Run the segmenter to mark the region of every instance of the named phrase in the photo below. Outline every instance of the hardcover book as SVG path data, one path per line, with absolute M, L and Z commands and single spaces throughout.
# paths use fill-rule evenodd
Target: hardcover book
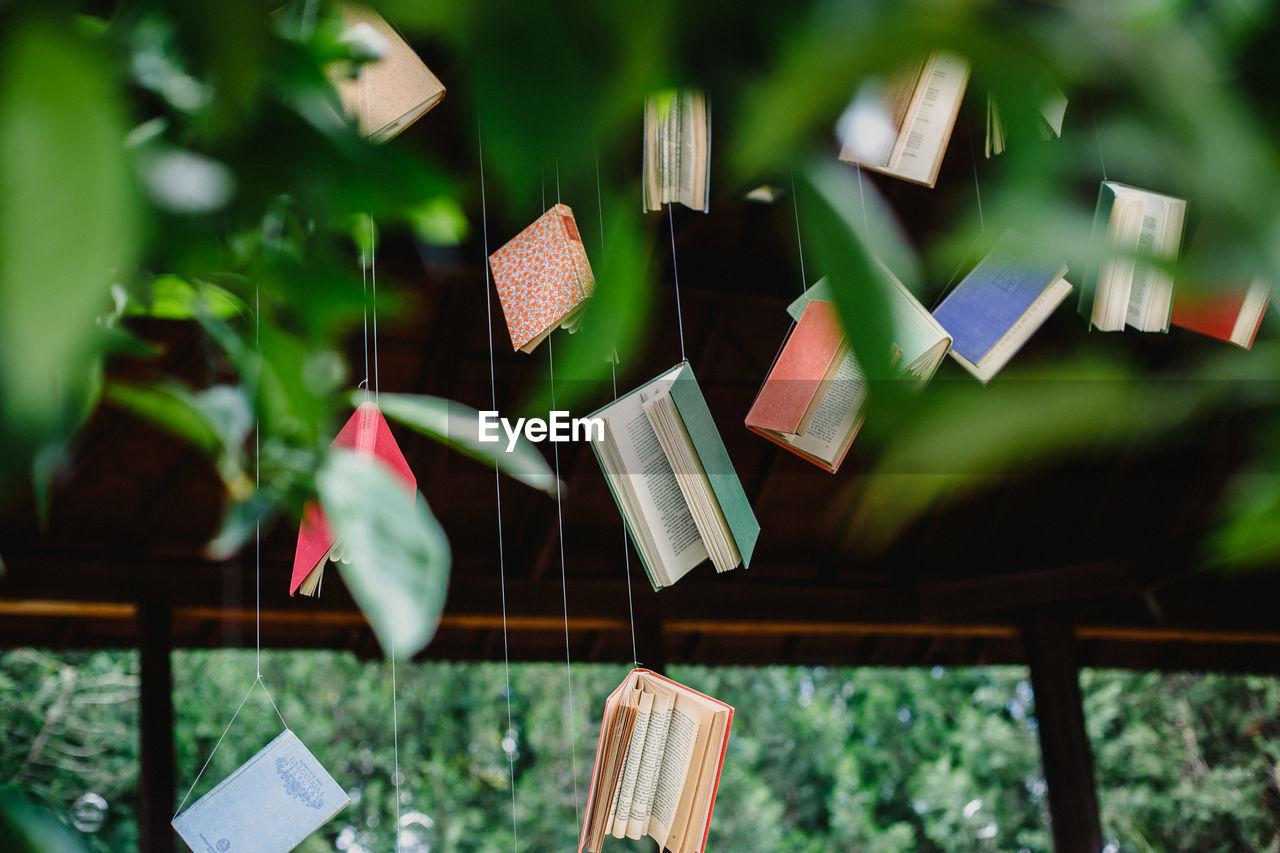
M 172 827 L 194 853 L 234 853 L 239 850 L 259 853 L 285 853 L 291 851 L 348 805 L 350 799 L 290 729 L 286 729 L 254 756 L 173 820 Z
M 658 93 L 647 98 L 645 107 L 643 176 L 645 212 L 660 209 L 663 204 L 677 202 L 706 213 L 709 208 L 710 134 L 710 115 L 705 94 L 697 89 L 680 89 Z
M 936 51 L 924 61 L 890 76 L 865 82 L 839 124 L 843 143 L 839 160 L 930 187 L 934 186 L 959 110 L 969 76 L 969 67 L 962 58 Z
M 440 102 L 445 94 L 445 87 L 394 28 L 375 11 L 365 6 L 341 3 L 339 10 L 346 27 L 348 40 L 358 39 L 380 50 L 381 54 L 377 59 L 361 64 L 354 75 L 342 62 L 330 67 L 329 74 L 347 114 L 356 120 L 362 134 L 376 142 L 386 141 L 397 135 Z
M 833 302 L 812 299 L 805 305 L 803 313 L 788 338 L 745 419 L 748 428 L 832 473 L 837 471 L 863 420 L 862 412 L 867 392 L 866 379 L 850 349 Z
M 647 669 L 634 669 L 606 701 L 579 849 L 600 853 L 605 837 L 641 839 L 650 836 L 663 849 L 676 853 L 698 853 L 706 849 L 712 813 L 728 744 L 734 708 Z
M 1095 243 L 1106 247 L 1110 255 L 1086 273 L 1080 296 L 1079 312 L 1090 320 L 1091 326 L 1104 331 L 1120 331 L 1127 325 L 1142 331 L 1164 332 L 1168 330 L 1175 283 L 1170 272 L 1141 257 L 1171 262 L 1177 259 L 1181 245 L 1187 204 L 1185 200 L 1110 181 L 1101 183 L 1094 224 Z
M 336 561 L 344 560 L 343 547 L 337 541 L 319 504 L 311 501 L 305 507 L 297 541 L 289 594 L 319 595 L 326 561 Z M 362 402 L 332 442 L 333 447 L 349 448 L 376 456 L 386 463 L 405 485 L 408 495 L 416 500 L 416 479 L 396 442 L 384 417 L 373 401 Z
M 1010 230 L 1000 238 L 992 249 L 934 310 L 933 315 L 953 338 L 950 353 L 959 364 L 985 384 L 1004 366 L 1070 293 L 1071 285 L 1064 279 L 1068 268 L 1062 261 L 1035 262 L 1023 236 Z
M 1171 314 L 1171 324 L 1231 343 L 1243 349 L 1251 349 L 1257 332 L 1265 314 L 1272 288 L 1260 277 L 1248 282 L 1222 286 L 1211 291 L 1202 292 L 1180 287 L 1175 294 Z
M 564 328 L 571 332 L 576 330 L 585 301 L 594 290 L 594 278 L 572 211 L 567 205 L 558 203 L 489 257 L 492 274 L 514 349 L 530 353 L 556 328 Z
M 749 563 L 760 529 L 689 363 L 684 362 L 592 414 L 604 421 L 604 438 L 592 446 L 655 591 L 670 585 L 708 558 L 720 573 Z

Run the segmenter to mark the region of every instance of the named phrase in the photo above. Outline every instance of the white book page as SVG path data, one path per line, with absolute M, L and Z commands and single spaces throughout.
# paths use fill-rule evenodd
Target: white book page
M 920 84 L 922 90 L 913 104 L 904 133 L 900 136 L 885 171 L 903 178 L 931 185 L 934 181 L 951 132 L 959 102 L 963 95 L 968 77 L 968 66 L 962 59 L 943 52 L 931 58 Z
M 853 353 L 849 350 L 842 360 L 834 378 L 816 410 L 804 434 L 784 437 L 790 445 L 803 452 L 832 464 L 861 420 L 861 410 L 867 395 L 866 377 Z
M 1125 318 L 1127 324 L 1141 329 L 1146 327 L 1149 309 L 1157 282 L 1157 270 L 1149 263 L 1138 261 L 1134 265 Z M 1133 248 L 1142 255 L 1154 255 L 1159 245 L 1159 235 L 1163 233 L 1168 207 L 1162 198 L 1146 198 L 1142 206 L 1137 242 Z
M 651 715 L 654 694 L 645 691 L 640 697 L 636 718 L 628 744 L 623 768 L 610 810 L 609 821 L 609 834 L 616 838 L 626 837 L 627 822 L 634 795 L 641 757 Z
M 693 796 L 694 791 L 686 790 L 696 746 L 707 728 L 700 709 L 684 694 L 677 694 L 662 763 L 658 776 L 648 831 L 661 848 L 666 845 L 682 800 Z
M 1125 321 L 1124 317 L 1134 272 L 1134 259 L 1125 257 L 1113 257 L 1106 260 L 1101 267 L 1095 292 L 1092 321 L 1097 328 L 1104 331 L 1117 331 L 1122 329 Z M 1108 243 L 1111 248 L 1136 247 L 1142 223 L 1142 205 L 1140 200 L 1129 199 L 1117 194 L 1108 225 Z
M 637 772 L 635 790 L 627 822 L 627 837 L 638 840 L 647 834 L 650 815 L 669 729 L 671 724 L 674 701 L 674 692 L 656 692 Z

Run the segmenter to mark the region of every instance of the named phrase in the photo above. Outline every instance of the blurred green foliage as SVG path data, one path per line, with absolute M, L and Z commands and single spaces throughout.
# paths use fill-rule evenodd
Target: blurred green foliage
M 1033 696 L 1024 670 L 1016 668 L 880 669 L 673 667 L 669 675 L 735 705 L 736 715 L 713 820 L 709 850 L 821 853 L 835 849 L 975 853 L 1051 850 Z M 576 665 L 574 716 L 567 730 L 563 665 L 512 665 L 509 730 L 502 664 L 402 664 L 398 670 L 402 848 L 407 853 L 512 849 L 512 779 L 520 850 L 570 849 L 574 844 L 575 747 L 578 807 L 585 802 L 604 698 L 626 674 L 624 666 Z M 1093 746 L 1105 838 L 1114 852 L 1268 849 L 1279 831 L 1280 681 L 1262 677 L 1086 671 L 1082 675 L 1087 727 Z M 0 746 L 0 782 L 15 783 L 67 821 L 77 798 L 94 791 L 107 801 L 98 831 L 84 834 L 93 849 L 124 850 L 136 845 L 137 656 L 115 652 L 65 655 L 19 649 L 0 655 L 1 727 L 10 734 Z M 351 796 L 352 804 L 300 849 L 368 851 L 392 848 L 395 811 L 390 666 L 337 653 L 263 651 L 262 677 L 283 717 Z M 210 753 L 255 673 L 252 650 L 175 653 L 175 726 L 180 798 Z M 255 689 L 190 797 L 197 798 L 278 734 L 280 722 L 263 693 Z M 639 846 L 611 840 L 612 850 Z

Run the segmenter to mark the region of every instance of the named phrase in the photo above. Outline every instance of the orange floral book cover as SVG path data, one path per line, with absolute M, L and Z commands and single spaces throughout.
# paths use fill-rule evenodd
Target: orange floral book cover
M 572 211 L 566 204 L 556 204 L 506 244 L 489 256 L 493 277 L 514 349 L 530 352 L 557 327 L 575 330 L 578 312 L 594 288 L 594 278 Z

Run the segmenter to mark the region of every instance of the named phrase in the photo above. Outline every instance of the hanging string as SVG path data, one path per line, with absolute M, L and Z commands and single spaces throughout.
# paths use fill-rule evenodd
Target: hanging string
M 970 151 L 975 191 L 976 206 L 979 223 L 979 232 L 973 238 L 959 262 L 952 275 L 935 298 L 930 308 L 930 312 L 934 311 L 948 295 L 961 276 L 962 272 L 970 267 L 976 249 L 983 240 L 985 232 L 985 224 L 982 204 L 976 148 L 974 141 L 974 136 L 971 125 L 967 125 L 967 134 Z
M 1092 93 L 1089 94 L 1092 121 L 1094 129 L 1095 140 L 1099 157 L 1103 181 L 1108 181 L 1107 171 L 1103 154 L 1103 149 L 1098 120 L 1096 104 Z
M 632 600 L 629 536 L 625 521 L 621 525 L 623 540 L 624 566 L 628 599 L 629 619 L 633 652 L 633 664 L 639 668 L 638 653 L 636 638 L 633 599 Z M 600 232 L 602 259 L 605 251 L 605 231 L 603 219 L 603 210 L 598 151 L 595 156 L 595 171 L 597 187 L 598 216 Z M 611 377 L 613 400 L 617 401 L 616 358 L 616 350 L 610 356 Z
M 976 150 L 973 139 L 972 127 L 967 134 L 971 154 L 977 211 L 980 225 L 980 232 L 984 232 L 985 228 L 979 180 L 978 167 L 976 157 Z
M 679 334 L 681 349 L 681 361 L 687 361 L 685 346 L 679 285 L 674 230 L 673 203 L 667 203 L 672 252 L 672 263 Z
M 864 231 L 865 239 L 869 239 L 870 231 L 869 220 L 863 184 L 863 171 L 860 165 L 855 162 L 854 164 L 857 177 L 861 206 L 864 222 Z
M 801 292 L 807 291 L 807 278 L 805 272 L 801 234 L 798 210 L 798 202 L 796 194 L 796 187 L 794 179 L 794 172 L 791 175 L 791 195 L 793 203 L 793 212 L 795 223 L 801 278 Z
M 571 761 L 574 783 L 575 826 L 581 825 L 579 805 L 579 783 L 576 756 L 576 738 L 567 600 L 567 583 L 562 510 L 560 469 L 558 449 L 558 442 L 552 442 L 556 483 L 556 497 L 559 551 L 561 571 L 564 626 L 566 670 L 566 681 L 568 696 L 568 729 L 571 752 Z M 553 348 L 552 344 L 554 335 L 550 335 L 546 338 L 549 364 L 549 379 L 552 411 L 556 410 Z M 558 159 L 556 163 L 557 183 L 557 204 L 560 204 Z
M 505 596 L 505 573 L 500 476 L 498 467 L 495 462 L 494 475 L 497 515 L 497 529 L 504 661 L 505 692 L 507 716 L 507 729 L 504 742 L 514 734 L 511 706 L 511 690 L 506 601 Z M 483 163 L 483 150 L 479 115 L 477 110 L 477 139 L 482 209 L 482 234 L 484 257 L 486 308 L 489 354 L 489 367 L 491 387 L 491 409 L 497 411 L 492 321 L 491 295 L 487 224 L 487 209 Z M 518 851 L 518 839 L 516 801 L 516 787 L 514 777 L 514 749 L 504 749 L 508 757 L 512 810 L 513 851 Z
M 371 211 L 367 211 L 368 235 L 368 251 L 367 262 L 362 244 L 362 287 L 365 287 L 365 275 L 367 266 L 368 280 L 372 284 L 373 320 L 373 387 L 375 406 L 380 403 L 378 374 L 377 337 L 376 252 L 375 223 Z M 393 730 L 393 748 L 394 764 L 393 779 L 396 821 L 393 830 L 396 852 L 400 852 L 401 790 L 401 776 L 398 745 L 398 727 L 397 672 L 395 651 L 391 652 L 391 687 Z M 364 383 L 367 400 L 369 389 L 369 300 L 366 286 L 364 304 L 364 334 L 365 376 Z M 370 103 L 367 74 L 361 74 L 361 91 L 366 127 L 370 126 Z M 394 620 L 390 630 L 390 643 L 392 650 L 396 648 Z

